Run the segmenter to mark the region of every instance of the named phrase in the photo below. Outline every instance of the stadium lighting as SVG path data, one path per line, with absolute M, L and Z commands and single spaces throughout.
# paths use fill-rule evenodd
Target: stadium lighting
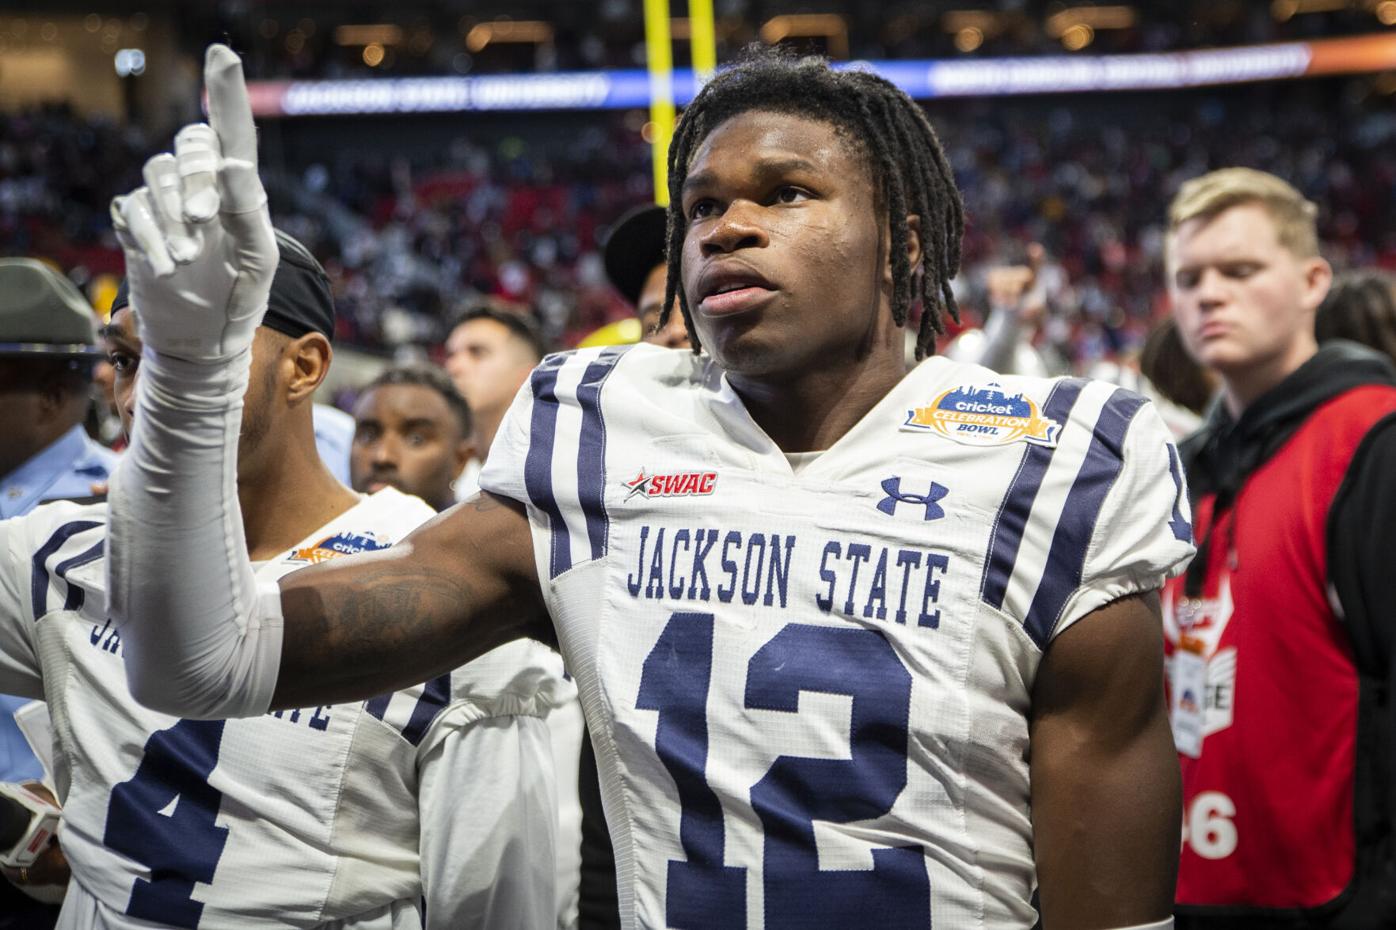
M 1084 23 L 1077 23 L 1065 28 L 1060 37 L 1061 44 L 1069 51 L 1078 51 L 1090 45 L 1094 40 L 1095 34 L 1092 27 Z
M 388 24 L 372 24 L 368 25 L 342 25 L 335 28 L 334 35 L 335 43 L 342 46 L 367 46 L 376 44 L 380 46 L 395 45 L 402 43 L 403 31 L 399 26 Z
M 973 52 L 982 46 L 984 39 L 984 32 L 977 27 L 970 26 L 960 29 L 955 35 L 954 43 L 958 50 L 965 53 Z
M 543 44 L 551 43 L 553 39 L 553 27 L 545 21 L 501 21 L 475 24 L 468 32 L 465 40 L 467 49 L 472 53 L 478 53 L 491 44 L 502 43 Z
M 828 53 L 831 58 L 846 58 L 849 52 L 847 24 L 841 16 L 830 14 L 791 14 L 772 17 L 759 30 L 760 39 L 770 46 L 789 38 L 822 38 L 826 40 Z
M 114 57 L 115 72 L 119 77 L 138 76 L 144 73 L 146 65 L 146 57 L 142 49 L 134 48 L 128 48 L 117 51 Z
M 940 21 L 944 31 L 952 35 L 956 49 L 964 54 L 978 50 L 986 40 L 997 37 L 1005 32 L 1011 25 L 1010 18 L 1005 14 L 981 10 L 951 10 L 943 14 Z
M 1080 45 L 1075 45 L 1076 49 L 1084 47 L 1093 39 L 1095 30 L 1128 29 L 1135 25 L 1137 18 L 1136 11 L 1127 6 L 1101 6 L 1097 7 L 1073 7 L 1062 10 L 1048 17 L 1045 26 L 1047 34 L 1062 41 L 1069 49 L 1073 47 L 1067 43 L 1067 33 L 1072 33 L 1079 38 L 1086 34 L 1078 28 L 1085 26 L 1091 35 Z
M 383 46 L 375 41 L 364 46 L 362 54 L 362 59 L 365 64 L 370 67 L 376 67 L 382 63 L 385 57 L 385 51 Z
M 1389 26 L 1396 25 L 1396 0 L 1384 0 L 1376 5 L 1375 12 L 1377 19 L 1382 25 Z
M 1296 15 L 1305 14 L 1335 12 L 1347 9 L 1350 5 L 1348 0 L 1273 0 L 1271 7 L 1272 18 L 1280 22 L 1286 22 Z

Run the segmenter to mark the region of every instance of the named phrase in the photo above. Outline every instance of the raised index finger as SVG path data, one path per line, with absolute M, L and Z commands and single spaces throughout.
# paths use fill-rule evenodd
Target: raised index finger
M 257 164 L 256 136 L 250 104 L 244 79 L 241 59 L 227 46 L 213 43 L 206 52 L 205 83 L 208 94 L 209 123 L 218 135 L 222 156 Z

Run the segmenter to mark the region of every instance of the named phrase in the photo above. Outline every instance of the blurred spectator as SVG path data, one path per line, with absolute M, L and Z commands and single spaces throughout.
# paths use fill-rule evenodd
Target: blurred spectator
M 1049 300 L 1058 299 L 1067 284 L 1059 266 L 1047 265 L 1045 251 L 1039 242 L 1028 245 L 1023 263 L 988 268 L 984 276 L 989 313 L 982 329 L 966 328 L 946 346 L 943 354 L 956 361 L 981 365 L 999 373 L 1046 377 L 1066 373 L 1065 363 L 1050 347 L 1044 352 L 1034 345 L 1049 313 Z
M 447 375 L 434 367 L 399 368 L 387 369 L 364 388 L 354 407 L 355 432 L 351 454 L 352 487 L 358 492 L 373 493 L 387 485 L 421 498 L 439 512 L 456 503 L 454 482 L 474 453 L 470 440 L 472 429 L 470 409 Z
M 1394 735 L 1388 700 L 1396 661 L 1396 581 L 1390 565 L 1396 526 L 1396 369 L 1376 352 L 1342 341 L 1317 346 L 1313 318 L 1330 285 L 1331 270 L 1318 251 L 1314 205 L 1279 177 L 1232 167 L 1184 183 L 1169 209 L 1168 283 L 1178 330 L 1189 352 L 1220 378 L 1221 394 L 1203 429 L 1183 446 L 1182 457 L 1193 497 L 1198 551 L 1185 576 L 1168 583 L 1163 596 L 1173 730 L 1183 770 L 1184 838 L 1177 890 L 1179 928 L 1386 927 L 1396 922 L 1396 861 L 1392 830 L 1396 785 L 1389 777 L 1371 777 L 1390 761 Z M 1174 533 L 1187 531 L 1181 501 Z
M 1139 365 L 1141 372 L 1165 399 L 1181 408 L 1199 416 L 1204 413 L 1215 392 L 1217 384 L 1216 375 L 1201 366 L 1183 344 L 1175 321 L 1170 317 L 1163 320 L 1149 333 L 1140 352 Z
M 544 343 L 536 324 L 524 314 L 482 305 L 467 311 L 453 327 L 447 339 L 445 369 L 468 404 L 474 421 L 472 443 L 478 461 L 457 482 L 457 499 L 463 499 L 474 494 L 478 488 L 474 477 L 487 455 L 500 423 L 518 391 L 545 353 Z
M 1396 277 L 1380 271 L 1354 271 L 1338 275 L 1317 314 L 1315 332 L 1319 342 L 1324 343 L 1334 339 L 1345 339 L 1360 343 L 1381 352 L 1396 362 Z
M 640 322 L 642 341 L 671 348 L 688 348 L 690 344 L 682 313 L 676 303 L 666 325 L 660 325 L 667 283 L 666 240 L 667 212 L 663 206 L 647 205 L 632 210 L 618 221 L 603 247 L 603 261 L 609 281 L 634 309 Z

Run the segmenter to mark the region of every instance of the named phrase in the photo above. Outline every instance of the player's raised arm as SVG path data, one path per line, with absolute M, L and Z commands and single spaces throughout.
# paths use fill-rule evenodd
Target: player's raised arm
M 126 256 L 132 303 L 146 351 L 131 446 L 112 482 L 108 566 L 113 618 L 121 626 L 131 689 L 144 704 L 185 717 L 256 715 L 272 706 L 305 706 L 385 691 L 421 680 L 482 653 L 539 617 L 536 591 L 523 603 L 515 595 L 533 575 L 526 518 L 516 509 L 489 506 L 440 518 L 387 556 L 361 563 L 351 558 L 287 582 L 284 602 L 279 589 L 257 590 L 248 556 L 236 490 L 236 453 L 252 338 L 265 309 L 278 255 L 265 193 L 257 173 L 255 131 L 239 58 L 228 48 L 215 44 L 208 51 L 205 74 L 211 123 L 187 126 L 176 136 L 176 153 L 155 156 L 144 167 L 145 186 L 113 203 L 113 221 Z M 494 634 L 480 628 L 498 618 L 508 618 Z

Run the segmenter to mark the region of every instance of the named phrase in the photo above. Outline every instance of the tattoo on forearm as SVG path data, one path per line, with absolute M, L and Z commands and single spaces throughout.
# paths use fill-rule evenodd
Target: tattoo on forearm
M 400 563 L 361 566 L 352 577 L 329 584 L 288 586 L 283 592 L 283 608 L 287 616 L 287 659 L 295 662 L 288 670 L 302 672 L 322 685 L 333 681 L 357 691 L 356 682 L 395 678 L 399 673 L 411 676 L 411 669 L 432 668 L 449 659 L 452 666 L 486 650 L 473 650 L 461 623 L 477 600 L 469 584 L 456 574 L 422 569 Z M 408 685 L 425 676 L 417 675 Z

